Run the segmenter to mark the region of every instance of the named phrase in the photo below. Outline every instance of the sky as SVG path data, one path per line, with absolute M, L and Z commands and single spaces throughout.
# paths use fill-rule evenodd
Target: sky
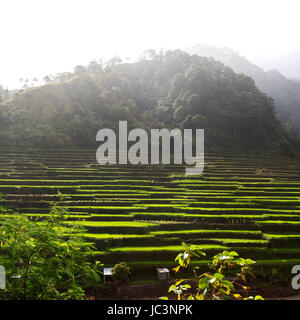
M 145 49 L 172 49 L 188 47 L 199 43 L 203 43 L 220 47 L 228 47 L 255 62 L 263 61 L 270 64 L 269 68 L 277 68 L 281 57 L 288 57 L 295 52 L 300 52 L 299 21 L 300 0 L 294 0 L 180 0 L 30 0 L 2 0 L 0 24 L 1 36 L 0 65 L 0 84 L 5 88 L 13 89 L 20 86 L 19 78 L 41 78 L 46 75 L 72 70 L 77 64 L 87 65 L 92 59 L 108 59 L 117 55 L 127 62 L 126 58 L 137 59 Z

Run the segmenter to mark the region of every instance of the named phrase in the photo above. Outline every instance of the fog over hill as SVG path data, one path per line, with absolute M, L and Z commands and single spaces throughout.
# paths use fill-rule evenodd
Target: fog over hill
M 105 65 L 93 61 L 87 66 L 76 66 L 74 73 L 66 73 L 57 78 L 51 80 L 45 85 L 18 92 L 13 99 L 0 106 L 0 144 L 31 146 L 66 145 L 86 146 L 94 144 L 97 131 L 102 128 L 117 128 L 119 120 L 127 120 L 129 128 L 204 128 L 206 147 L 215 150 L 245 148 L 273 148 L 284 149 L 289 148 L 288 136 L 276 117 L 272 100 L 258 89 L 250 77 L 234 73 L 232 69 L 213 59 L 191 55 L 179 50 L 157 53 L 150 49 L 147 56 L 137 63 L 123 63 L 116 59 Z
M 284 53 L 278 53 L 274 52 L 271 54 L 264 54 L 258 55 L 253 57 L 253 62 L 261 66 L 266 70 L 273 69 L 277 69 L 284 75 L 288 78 L 293 79 L 300 79 L 300 47 L 297 48 Z
M 266 71 L 261 67 L 254 64 L 238 53 L 228 48 L 219 48 L 202 44 L 199 44 L 184 50 L 191 54 L 197 54 L 201 56 L 212 57 L 217 60 L 222 62 L 227 66 L 231 67 L 236 72 L 245 74 L 253 78 L 258 88 L 274 99 L 276 110 L 280 119 L 291 133 L 298 136 L 300 135 L 300 81 L 288 79 L 276 69 Z M 281 61 L 285 61 L 283 56 Z

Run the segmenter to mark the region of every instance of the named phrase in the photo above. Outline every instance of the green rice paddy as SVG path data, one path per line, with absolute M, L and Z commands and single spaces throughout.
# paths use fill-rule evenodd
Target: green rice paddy
M 136 268 L 172 265 L 176 254 L 182 250 L 181 241 L 199 244 L 207 254 L 206 260 L 212 255 L 224 249 L 237 250 L 240 254 L 266 264 L 286 263 L 300 260 L 300 167 L 297 161 L 269 156 L 205 155 L 205 168 L 202 176 L 184 176 L 185 167 L 178 165 L 106 165 L 102 166 L 97 164 L 95 158 L 95 150 L 13 149 L 0 147 L 0 192 L 5 196 L 4 205 L 16 211 L 22 212 L 38 221 L 42 221 L 49 213 L 51 201 L 57 200 L 56 195 L 58 191 L 71 197 L 63 204 L 71 212 L 65 228 L 73 224 L 85 227 L 84 236 L 97 247 L 97 257 L 108 266 L 124 260 Z

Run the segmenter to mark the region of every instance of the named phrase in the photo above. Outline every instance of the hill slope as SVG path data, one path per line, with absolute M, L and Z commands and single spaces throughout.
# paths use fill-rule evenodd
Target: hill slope
M 293 134 L 299 138 L 300 136 L 300 82 L 296 80 L 292 80 L 288 79 L 276 70 L 265 71 L 265 70 L 247 60 L 246 58 L 241 56 L 237 53 L 227 48 L 218 48 L 206 45 L 197 45 L 185 50 L 191 54 L 196 54 L 203 56 L 212 57 L 222 62 L 227 66 L 231 68 L 238 73 L 243 73 L 253 78 L 258 88 L 274 99 L 275 108 L 280 119 Z
M 236 74 L 233 70 L 212 59 L 177 51 L 170 51 L 163 55 L 152 53 L 151 59 L 145 59 L 137 63 L 125 64 L 115 62 L 105 66 L 95 63 L 75 68 L 75 72 L 69 74 L 62 80 L 57 80 L 43 86 L 32 88 L 18 94 L 6 104 L 0 107 L 0 144 L 5 145 L 39 146 L 60 145 L 93 145 L 97 131 L 102 128 L 117 128 L 119 120 L 128 120 L 130 128 L 138 127 L 147 128 L 204 128 L 206 147 L 212 150 L 216 148 L 269 148 L 281 145 L 289 146 L 284 131 L 276 117 L 272 100 L 259 90 L 252 79 L 248 76 Z

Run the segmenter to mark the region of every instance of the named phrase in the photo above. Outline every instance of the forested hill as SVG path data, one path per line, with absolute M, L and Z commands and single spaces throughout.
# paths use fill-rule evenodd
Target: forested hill
M 205 128 L 205 150 L 215 150 L 235 148 L 254 148 L 289 147 L 289 142 L 275 114 L 272 100 L 259 90 L 250 77 L 234 73 L 230 68 L 212 59 L 188 54 L 177 50 L 161 54 L 149 51 L 147 56 L 136 63 L 122 63 L 117 59 L 112 60 L 104 66 L 94 61 L 87 66 L 77 66 L 73 73 L 60 74 L 45 85 L 28 89 L 17 93 L 12 99 L 0 105 L 0 145 L 37 146 L 83 146 L 94 145 L 97 131 L 102 128 L 117 128 L 119 120 L 127 120 L 131 128 L 201 128 Z
M 237 53 L 227 48 L 218 48 L 206 45 L 196 45 L 186 50 L 189 54 L 197 54 L 200 56 L 212 57 L 222 62 L 227 66 L 231 67 L 236 73 L 243 73 L 253 78 L 258 88 L 274 99 L 275 108 L 281 121 L 282 121 L 287 129 L 295 136 L 300 137 L 300 82 L 296 80 L 291 80 L 282 75 L 279 71 L 275 70 L 266 71 L 260 67 L 252 63 L 244 57 L 241 56 Z

